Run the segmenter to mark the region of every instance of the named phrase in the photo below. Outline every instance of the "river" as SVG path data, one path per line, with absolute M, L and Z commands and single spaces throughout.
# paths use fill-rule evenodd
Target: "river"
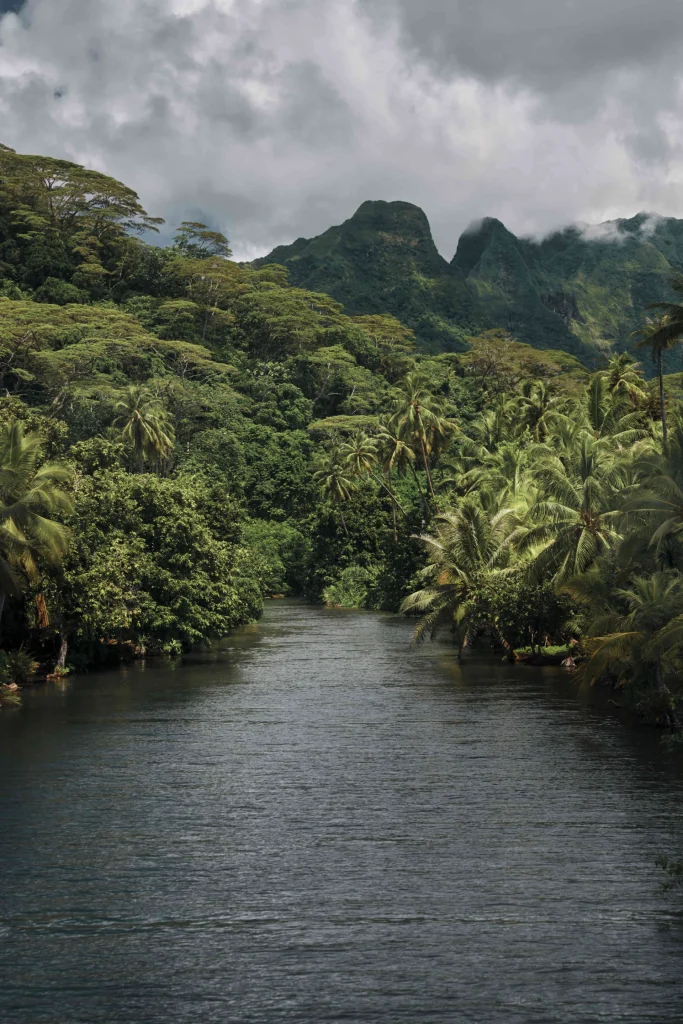
M 23 708 L 0 713 L 0 1020 L 5 1024 L 198 1024 L 308 1022 L 533 1024 L 623 1022 L 666 1024 L 683 1020 L 683 893 L 661 894 L 657 854 L 683 854 L 683 792 L 679 761 L 661 752 L 657 737 L 639 734 L 577 697 L 562 673 L 474 660 L 460 669 L 445 644 L 410 650 L 410 624 L 392 616 L 327 610 L 271 601 L 260 625 L 237 632 L 221 653 L 172 665 L 153 662 L 26 691 Z

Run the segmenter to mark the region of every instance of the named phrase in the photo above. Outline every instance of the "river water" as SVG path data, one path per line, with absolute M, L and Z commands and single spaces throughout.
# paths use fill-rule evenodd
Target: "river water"
M 683 1021 L 683 893 L 661 894 L 656 855 L 683 854 L 683 788 L 676 760 L 661 753 L 657 738 L 639 734 L 575 697 L 572 683 L 557 672 L 473 660 L 460 669 L 445 644 L 409 650 L 410 625 L 398 618 L 270 602 L 262 623 L 237 633 L 220 655 L 173 665 L 153 663 L 27 691 L 22 709 L 0 713 L 0 1020 L 5 1024 L 179 1024 L 313 1022 L 474 1022 L 504 1024 L 618 1022 L 669 1024 Z

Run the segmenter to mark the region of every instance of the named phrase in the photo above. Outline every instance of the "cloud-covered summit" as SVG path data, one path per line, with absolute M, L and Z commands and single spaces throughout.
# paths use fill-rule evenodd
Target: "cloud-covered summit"
M 426 209 L 439 248 L 450 257 L 461 230 L 476 217 L 497 216 L 518 233 L 543 232 L 568 221 L 602 221 L 644 210 L 683 215 L 683 129 L 680 122 L 683 10 L 679 0 L 452 0 L 236 0 L 27 0 L 18 17 L 14 9 L 0 18 L 0 140 L 22 151 L 61 155 L 109 172 L 137 189 L 149 210 L 174 223 L 188 217 L 205 219 L 228 233 L 239 256 L 248 256 L 343 221 L 367 198 L 405 199 Z

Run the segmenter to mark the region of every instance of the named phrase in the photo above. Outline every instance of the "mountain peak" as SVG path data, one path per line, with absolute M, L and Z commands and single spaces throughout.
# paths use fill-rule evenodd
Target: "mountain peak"
M 391 313 L 415 330 L 418 341 L 430 350 L 462 350 L 471 336 L 493 327 L 504 327 L 515 339 L 541 349 L 560 349 L 580 357 L 588 365 L 597 365 L 609 351 L 628 348 L 647 304 L 669 298 L 671 276 L 683 272 L 683 221 L 645 213 L 598 226 L 570 225 L 542 239 L 516 237 L 498 218 L 488 217 L 471 224 L 462 235 L 450 266 L 437 252 L 425 212 L 410 202 L 375 200 L 364 202 L 348 220 L 312 239 L 299 239 L 293 245 L 280 247 L 259 263 L 283 263 L 289 270 L 291 283 L 313 290 L 327 292 L 343 304 L 349 314 Z

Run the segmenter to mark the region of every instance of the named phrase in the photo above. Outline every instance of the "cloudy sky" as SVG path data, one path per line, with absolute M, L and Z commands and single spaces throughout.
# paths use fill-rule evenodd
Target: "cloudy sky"
M 571 221 L 595 222 L 644 210 L 683 217 L 683 0 L 0 0 L 0 140 L 20 151 L 63 156 L 110 173 L 138 190 L 148 210 L 174 224 L 185 218 L 204 219 L 229 234 L 236 255 L 244 259 L 345 220 L 365 198 L 402 199 L 419 204 L 427 211 L 439 250 L 450 259 L 462 228 L 485 215 L 500 217 L 514 231 L 539 234 Z

